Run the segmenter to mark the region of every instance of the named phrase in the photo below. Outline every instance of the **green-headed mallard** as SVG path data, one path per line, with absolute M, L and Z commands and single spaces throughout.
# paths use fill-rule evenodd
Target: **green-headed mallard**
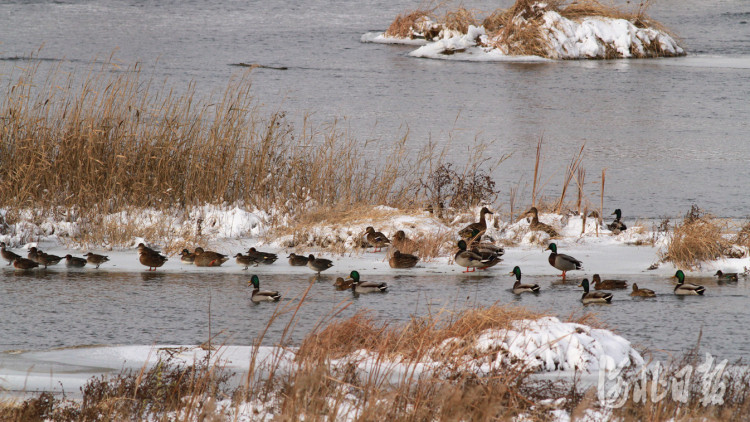
M 288 261 L 291 266 L 307 266 L 308 261 L 308 257 L 301 255 L 297 255 L 293 253 L 292 253 L 287 257 Z
M 636 283 L 635 282 L 632 286 L 632 291 L 630 295 L 636 297 L 655 297 L 656 295 L 654 291 L 649 289 L 639 289 Z
M 108 261 L 110 261 L 109 260 L 108 256 L 101 255 L 92 253 L 93 252 L 87 252 L 89 253 L 83 255 L 86 257 L 88 263 L 95 265 L 95 268 L 98 269 L 100 265 Z
M 621 216 L 622 214 L 620 209 L 617 209 L 611 214 L 616 216 L 615 220 L 610 224 L 606 227 L 615 234 L 619 234 L 620 232 L 625 231 L 627 227 L 621 220 Z
M 494 214 L 487 207 L 483 207 L 480 211 L 480 219 L 478 222 L 472 223 L 468 225 L 459 231 L 459 236 L 467 240 L 474 239 L 478 240 L 486 231 L 487 227 L 485 215 L 488 214 Z
M 532 207 L 523 215 L 526 217 L 532 217 L 531 221 L 529 225 L 529 229 L 533 231 L 541 231 L 547 233 L 551 237 L 557 237 L 558 234 L 554 228 L 546 224 L 539 221 L 538 215 L 538 211 L 536 207 Z
M 251 299 L 253 302 L 258 303 L 268 301 L 279 301 L 281 297 L 278 291 L 261 291 L 259 287 L 259 279 L 257 275 L 253 275 L 248 283 L 248 286 L 253 286 L 253 289 Z
M 521 284 L 521 271 L 519 266 L 515 266 L 513 270 L 509 275 L 515 275 L 516 280 L 513 286 L 513 294 L 520 294 L 528 292 L 531 293 L 538 293 L 540 290 L 540 286 L 536 284 L 531 285 L 529 284 Z
M 253 258 L 257 264 L 262 264 L 269 265 L 274 263 L 278 258 L 277 254 L 267 252 L 257 251 L 253 246 L 247 251 L 247 255 Z
M 196 257 L 195 253 L 191 253 L 188 249 L 183 249 L 180 254 L 181 258 L 181 262 L 185 264 L 194 264 L 195 258 Z
M 393 253 L 388 262 L 391 268 L 399 268 L 401 269 L 406 268 L 410 268 L 415 267 L 419 260 L 417 256 L 409 254 L 403 253 L 396 249 Z
M 148 271 L 156 271 L 156 268 L 163 266 L 168 259 L 167 257 L 149 248 L 140 249 L 139 256 L 139 262 L 143 265 L 148 267 Z
M 719 270 L 713 275 L 717 276 L 719 281 L 727 281 L 734 282 L 738 281 L 738 273 L 725 273 L 720 270 Z
M 597 290 L 604 290 L 623 289 L 627 288 L 627 280 L 617 280 L 613 279 L 607 280 L 601 280 L 599 274 L 593 274 L 593 280 L 594 288 Z
M 317 272 L 319 276 L 321 272 L 326 270 L 332 267 L 333 265 L 332 261 L 327 259 L 320 258 L 316 258 L 312 253 L 308 257 L 308 261 L 306 265 L 311 269 L 316 272 Z
M 229 256 L 212 251 L 206 251 L 199 247 L 195 248 L 195 254 L 194 265 L 201 267 L 210 267 L 221 266 L 225 262 L 229 260 Z
M 354 292 L 358 293 L 362 293 L 385 292 L 387 289 L 387 284 L 383 282 L 373 282 L 361 281 L 358 271 L 353 271 L 350 273 L 350 277 L 352 284 L 351 288 Z
M 7 250 L 5 242 L 0 242 L 0 254 L 2 258 L 8 261 L 8 265 L 10 265 L 18 258 L 20 258 L 20 256 L 11 251 Z
M 239 265 L 244 267 L 243 270 L 247 270 L 247 268 L 251 265 L 256 265 L 257 267 L 257 261 L 254 257 L 247 255 L 242 255 L 241 253 L 237 253 L 234 257 L 236 258 L 236 263 Z
M 337 277 L 336 281 L 335 281 L 334 285 L 337 290 L 347 290 L 351 288 L 353 283 L 353 279 L 345 279 L 341 277 Z
M 392 245 L 398 250 L 403 253 L 412 254 L 418 250 L 419 246 L 416 241 L 408 238 L 403 230 L 398 230 L 393 236 L 392 240 Z
M 592 292 L 589 291 L 589 283 L 588 279 L 584 278 L 579 286 L 584 288 L 584 292 L 580 300 L 585 304 L 594 303 L 610 303 L 612 299 L 613 293 L 596 291 Z
M 74 257 L 68 253 L 65 257 L 66 261 L 66 265 L 67 267 L 76 268 L 80 268 L 84 267 L 87 263 L 87 260 L 83 258 L 75 257 Z
M 368 243 L 374 247 L 373 252 L 380 252 L 383 247 L 391 243 L 387 236 L 380 232 L 375 231 L 375 230 L 372 226 L 368 226 L 365 231 L 366 233 L 366 239 Z
M 673 277 L 677 279 L 677 284 L 674 290 L 674 294 L 679 295 L 703 295 L 706 287 L 690 283 L 684 283 L 685 276 L 682 270 L 678 270 Z
M 25 258 L 18 256 L 20 257 L 16 258 L 13 262 L 13 265 L 16 269 L 21 270 L 29 270 L 38 267 L 39 265 L 38 263 L 30 259 Z
M 548 259 L 550 265 L 562 271 L 562 280 L 565 281 L 567 272 L 569 271 L 582 269 L 582 262 L 568 255 L 557 253 L 557 247 L 555 243 L 550 243 L 547 249 L 552 251 Z
M 456 254 L 454 258 L 455 263 L 468 269 L 463 272 L 474 272 L 476 268 L 485 268 L 497 264 L 499 257 L 494 254 L 481 254 L 468 250 L 466 242 L 462 239 L 458 243 L 459 250 Z M 469 268 L 473 268 L 470 271 Z

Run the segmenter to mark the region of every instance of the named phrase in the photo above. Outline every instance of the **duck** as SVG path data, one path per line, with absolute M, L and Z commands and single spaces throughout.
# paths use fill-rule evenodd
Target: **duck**
M 454 257 L 455 263 L 468 269 L 463 272 L 474 272 L 477 267 L 482 268 L 486 268 L 491 265 L 495 265 L 498 258 L 497 255 L 492 254 L 485 256 L 475 252 L 467 250 L 467 245 L 464 240 L 460 240 L 458 243 L 459 250 Z M 473 270 L 469 270 L 470 267 Z
M 95 268 L 98 269 L 100 265 L 108 261 L 110 261 L 109 260 L 108 256 L 101 255 L 92 253 L 93 252 L 89 252 L 86 254 L 84 254 L 88 263 L 95 265 Z
M 157 252 L 152 249 L 146 247 L 139 252 L 139 262 L 143 265 L 149 267 L 148 271 L 156 271 L 156 268 L 163 266 L 168 259 L 167 257 Z
M 568 255 L 557 253 L 557 247 L 555 243 L 550 243 L 547 249 L 552 251 L 549 256 L 548 260 L 550 265 L 562 271 L 562 280 L 565 281 L 567 272 L 569 271 L 582 269 L 582 262 Z
M 64 257 L 66 260 L 66 266 L 69 267 L 76 268 L 80 268 L 85 267 L 86 263 L 87 265 L 87 260 L 83 258 L 75 257 L 69 254 L 68 254 Z
M 719 281 L 731 281 L 735 282 L 738 281 L 738 273 L 725 273 L 720 270 L 719 270 L 713 275 L 717 277 Z
M 20 257 L 16 258 L 13 262 L 13 266 L 17 269 L 22 270 L 29 270 L 40 266 L 39 265 L 38 263 L 30 259 L 25 258 L 18 256 Z
M 319 276 L 321 272 L 326 270 L 332 267 L 333 265 L 332 261 L 327 259 L 320 258 L 316 258 L 312 253 L 308 257 L 308 261 L 306 265 L 311 269 L 316 272 L 317 272 Z
M 705 292 L 705 287 L 703 286 L 684 282 L 685 278 L 684 272 L 682 270 L 678 270 L 673 277 L 677 279 L 677 285 L 675 286 L 674 293 L 676 295 L 703 295 Z
M 27 254 L 27 258 L 33 261 L 38 263 L 38 259 L 41 251 L 40 251 L 35 247 L 31 247 L 28 252 Z
M 39 265 L 43 265 L 45 269 L 51 265 L 57 265 L 63 258 L 59 256 L 49 254 L 41 252 L 42 251 L 37 251 L 35 263 L 36 261 Z
M 373 246 L 375 250 L 372 252 L 380 252 L 383 246 L 385 246 L 391 243 L 389 239 L 383 233 L 375 231 L 372 226 L 368 226 L 365 231 L 366 233 L 366 238 L 367 242 Z
M 393 236 L 392 240 L 392 244 L 398 251 L 409 254 L 419 250 L 419 246 L 416 241 L 408 238 L 403 230 L 398 230 Z
M 191 253 L 188 249 L 183 249 L 180 254 L 181 258 L 181 262 L 185 264 L 194 264 L 195 258 L 196 257 L 195 253 Z
M 247 270 L 250 265 L 255 265 L 256 267 L 258 263 L 257 259 L 249 255 L 242 255 L 241 253 L 237 253 L 234 257 L 236 259 L 236 263 L 241 266 L 244 266 L 243 270 Z
M 656 295 L 654 291 L 649 289 L 639 289 L 636 283 L 635 282 L 632 286 L 632 291 L 630 295 L 630 296 L 637 297 L 655 297 Z
M 505 252 L 503 247 L 490 242 L 472 242 L 467 245 L 468 249 L 480 254 L 489 253 L 497 255 L 498 257 L 503 256 Z
M 486 207 L 483 207 L 480 211 L 480 218 L 479 222 L 472 223 L 468 225 L 459 231 L 459 236 L 465 239 L 474 239 L 478 240 L 486 231 L 487 227 L 485 215 L 488 214 L 495 214 Z
M 415 267 L 419 260 L 417 256 L 409 254 L 403 253 L 396 249 L 391 256 L 388 261 L 391 268 L 403 269 L 404 268 L 410 268 Z
M 351 272 L 349 278 L 352 284 L 351 289 L 356 293 L 362 293 L 385 292 L 388 287 L 386 283 L 382 282 L 373 282 L 361 281 L 359 273 L 356 270 Z
M 281 297 L 278 291 L 261 291 L 259 287 L 259 279 L 257 275 L 253 275 L 248 283 L 248 286 L 253 286 L 251 301 L 257 303 L 264 302 L 268 302 L 279 301 Z
M 597 290 L 604 290 L 623 289 L 627 288 L 627 280 L 601 280 L 599 274 L 594 274 L 593 277 L 594 288 Z
M 269 265 L 274 263 L 278 259 L 278 255 L 272 253 L 257 251 L 253 246 L 247 251 L 247 255 L 255 259 L 256 263 L 259 264 Z
M 160 252 L 147 246 L 143 243 L 139 243 L 137 246 L 137 251 L 140 253 L 145 252 L 155 254 L 160 254 Z
M 229 260 L 229 256 L 212 251 L 206 251 L 199 247 L 195 249 L 195 256 L 194 265 L 201 267 L 210 267 L 221 266 L 225 262 Z
M 515 266 L 513 270 L 509 275 L 515 275 L 516 280 L 513 286 L 513 294 L 520 294 L 528 292 L 531 293 L 539 293 L 541 287 L 537 284 L 529 285 L 531 284 L 521 284 L 521 271 L 519 266 Z
M 606 227 L 616 235 L 627 229 L 627 226 L 621 222 L 621 216 L 622 214 L 621 209 L 617 209 L 610 215 L 616 215 L 615 220 L 610 224 Z
M 338 290 L 347 290 L 351 288 L 353 283 L 352 279 L 345 279 L 341 277 L 337 277 L 336 282 L 335 280 L 334 287 Z
M 0 242 L 0 255 L 4 259 L 8 261 L 7 265 L 11 265 L 16 259 L 21 257 L 19 255 L 13 252 L 6 249 L 6 245 L 5 242 Z
M 288 261 L 291 266 L 307 266 L 308 261 L 308 257 L 301 255 L 297 255 L 293 253 L 290 253 L 288 257 Z
M 589 283 L 588 279 L 584 278 L 579 286 L 584 288 L 584 292 L 580 300 L 585 304 L 594 303 L 610 303 L 612 299 L 613 293 L 596 291 L 592 292 L 589 291 Z
M 529 229 L 533 231 L 541 231 L 547 233 L 551 237 L 557 237 L 558 234 L 554 228 L 547 224 L 540 222 L 538 216 L 538 210 L 536 207 L 532 207 L 523 215 L 526 217 L 531 217 L 532 219 L 529 225 Z

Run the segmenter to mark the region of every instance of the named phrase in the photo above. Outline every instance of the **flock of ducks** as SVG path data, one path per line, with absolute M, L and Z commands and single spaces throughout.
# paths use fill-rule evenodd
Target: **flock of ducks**
M 465 273 L 492 267 L 502 261 L 501 257 L 505 252 L 503 248 L 491 242 L 482 242 L 481 238 L 487 230 L 486 214 L 494 214 L 486 207 L 482 207 L 478 222 L 472 223 L 459 231 L 458 251 L 454 257 L 454 263 L 466 268 Z M 7 249 L 5 242 L 0 242 L 0 255 L 17 269 L 24 270 L 55 265 L 64 260 L 67 267 L 81 268 L 89 264 L 97 268 L 110 259 L 106 256 L 89 252 L 82 258 L 69 255 L 62 257 L 45 253 L 35 247 L 30 248 L 25 258 Z M 370 226 L 365 229 L 365 240 L 378 252 L 387 247 L 388 264 L 393 268 L 411 268 L 417 265 L 419 257 L 401 250 L 415 251 L 419 248 L 416 242 L 407 238 L 403 230 L 396 231 L 392 239 Z M 613 297 L 612 293 L 605 290 L 627 289 L 627 280 L 601 280 L 599 273 L 592 276 L 594 291 L 590 291 L 591 285 L 585 277 L 578 286 L 584 288 L 581 300 L 584 304 L 593 303 L 610 303 Z M 180 254 L 181 262 L 201 267 L 218 267 L 231 258 L 227 255 L 197 247 L 193 253 L 184 248 Z M 352 271 L 347 279 L 338 277 L 334 285 L 339 290 L 351 290 L 356 293 L 386 292 L 388 288 L 386 283 L 362 281 L 357 271 Z M 566 281 L 566 272 L 582 269 L 582 262 L 572 256 L 559 253 L 555 243 L 549 243 L 547 250 L 551 251 L 548 260 L 551 266 L 561 271 L 562 281 Z M 279 255 L 250 248 L 245 254 L 237 253 L 234 257 L 237 264 L 247 269 L 251 266 L 270 265 L 277 261 Z M 290 253 L 287 258 L 290 266 L 306 266 L 319 275 L 334 266 L 331 260 L 315 257 L 312 253 L 307 256 Z M 152 271 L 164 265 L 168 257 L 140 242 L 137 248 L 140 263 Z M 704 295 L 706 288 L 702 286 L 685 282 L 685 274 L 679 269 L 672 278 L 678 279 L 673 294 L 680 295 Z M 276 291 L 261 291 L 259 276 L 253 275 L 248 283 L 253 289 L 251 298 L 253 302 L 278 301 L 282 296 Z M 530 219 L 529 230 L 545 232 L 553 237 L 558 235 L 554 228 L 539 221 L 537 208 L 533 207 L 523 215 Z M 516 265 L 511 273 L 516 279 L 512 289 L 514 294 L 532 293 L 537 294 L 542 290 L 538 284 L 521 284 L 521 268 Z M 614 233 L 620 233 L 628 228 L 621 220 L 622 216 L 620 208 L 613 213 L 617 218 L 606 226 Z M 630 296 L 638 297 L 656 297 L 655 291 L 640 288 L 634 282 Z M 738 274 L 718 272 L 714 275 L 725 281 L 737 281 Z

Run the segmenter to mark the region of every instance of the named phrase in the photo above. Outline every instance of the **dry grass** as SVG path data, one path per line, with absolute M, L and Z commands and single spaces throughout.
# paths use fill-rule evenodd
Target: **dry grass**
M 722 257 L 731 247 L 730 242 L 723 236 L 724 226 L 713 216 L 704 212 L 694 205 L 686 215 L 682 223 L 675 226 L 667 247 L 666 255 L 661 259 L 674 263 L 678 268 L 695 269 L 699 268 L 703 262 L 715 260 Z
M 424 9 L 418 9 L 416 10 L 410 11 L 399 14 L 389 26 L 385 33 L 388 36 L 402 38 L 414 38 L 415 22 L 422 18 L 431 16 L 432 11 Z
M 477 20 L 475 16 L 475 12 L 460 6 L 459 8 L 453 11 L 447 11 L 440 21 L 444 27 L 444 28 L 466 34 L 470 25 L 478 26 Z

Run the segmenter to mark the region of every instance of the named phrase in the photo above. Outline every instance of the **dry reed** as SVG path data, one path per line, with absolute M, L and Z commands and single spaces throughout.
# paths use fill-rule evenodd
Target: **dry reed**
M 711 215 L 705 213 L 694 205 L 686 215 L 682 223 L 675 226 L 668 242 L 666 254 L 662 256 L 663 261 L 668 261 L 673 263 L 678 267 L 692 270 L 700 267 L 702 263 L 720 258 L 726 254 L 731 247 L 730 243 L 723 235 L 723 228 L 719 221 Z
M 388 36 L 402 38 L 414 38 L 415 25 L 418 20 L 430 16 L 432 12 L 430 10 L 419 9 L 399 14 L 389 26 L 385 33 Z

